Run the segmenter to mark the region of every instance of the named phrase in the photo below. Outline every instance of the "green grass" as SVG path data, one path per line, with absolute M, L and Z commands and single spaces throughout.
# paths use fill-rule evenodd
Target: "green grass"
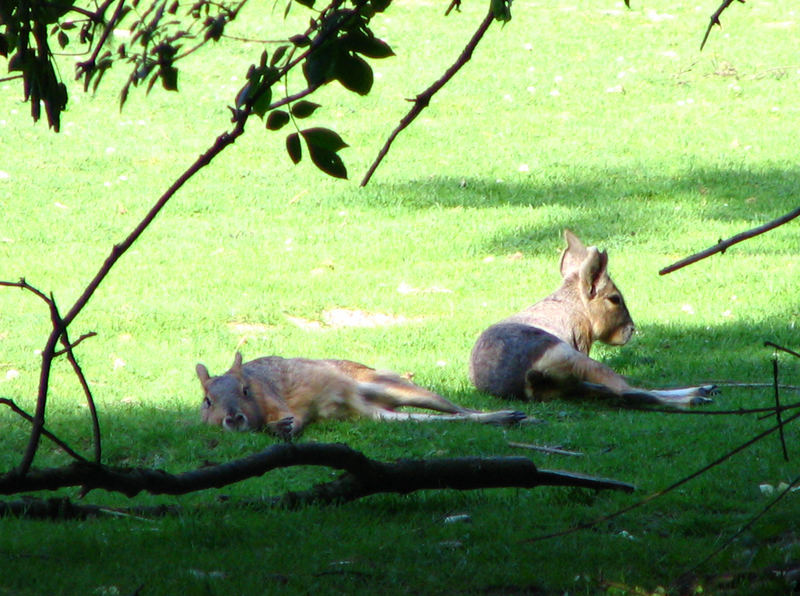
M 256 126 L 183 189 L 113 272 L 72 327 L 72 336 L 98 332 L 77 350 L 99 405 L 106 463 L 158 467 L 177 472 L 250 454 L 274 442 L 266 434 L 230 435 L 199 425 L 199 387 L 193 367 L 200 360 L 214 373 L 226 370 L 238 345 L 247 358 L 268 354 L 342 357 L 416 374 L 415 380 L 472 407 L 497 408 L 503 404 L 470 388 L 466 372 L 471 343 L 484 327 L 546 295 L 555 287 L 563 227 L 609 250 L 611 274 L 623 290 L 640 332 L 624 349 L 598 348 L 594 355 L 630 377 L 654 386 L 713 381 L 771 382 L 771 363 L 764 339 L 796 347 L 799 237 L 794 223 L 663 279 L 656 272 L 675 259 L 796 208 L 799 179 L 796 144 L 800 131 L 800 73 L 792 61 L 798 20 L 787 7 L 757 3 L 733 6 L 701 54 L 698 45 L 714 5 L 674 4 L 664 10 L 618 4 L 516 5 L 511 23 L 492 29 L 467 66 L 398 141 L 366 190 L 356 184 L 414 97 L 448 67 L 482 15 L 483 5 L 465 3 L 462 13 L 442 18 L 443 6 L 414 2 L 393 6 L 375 30 L 392 44 L 398 57 L 373 64 L 378 77 L 372 96 L 355 98 L 332 86 L 323 91 L 314 124 L 335 127 L 352 147 L 342 152 L 352 181 L 329 181 L 305 162 L 294 168 L 283 150 L 283 137 Z M 247 499 L 298 490 L 332 476 L 315 468 L 286 470 L 223 489 L 179 498 L 138 497 L 137 504 L 178 503 L 188 511 L 180 517 L 149 520 L 130 518 L 61 523 L 0 519 L 0 594 L 121 593 L 164 594 L 402 592 L 431 593 L 595 592 L 604 580 L 651 590 L 671 583 L 767 504 L 757 485 L 788 482 L 797 475 L 796 462 L 783 462 L 777 438 L 770 438 L 679 490 L 598 528 L 541 543 L 526 540 L 610 513 L 685 476 L 773 423 L 750 417 L 704 417 L 621 411 L 593 405 L 557 402 L 521 407 L 549 424 L 505 430 L 475 426 L 386 425 L 367 421 L 323 423 L 309 427 L 302 441 L 341 441 L 378 459 L 517 453 L 506 441 L 557 444 L 586 454 L 572 460 L 527 453 L 538 465 L 614 477 L 638 485 L 634 497 L 548 488 L 374 497 L 353 504 L 292 512 L 240 509 L 218 498 Z M 223 41 L 224 51 L 206 52 L 180 74 L 181 93 L 134 94 L 119 114 L 113 77 L 94 98 L 74 91 L 59 136 L 29 122 L 15 82 L 0 83 L 0 171 L 0 280 L 24 277 L 68 308 L 117 242 L 127 234 L 159 195 L 229 124 L 228 104 L 262 49 Z M 43 302 L 18 291 L 0 291 L 0 394 L 32 410 L 48 322 Z M 800 557 L 795 529 L 799 502 L 794 492 L 698 573 L 757 570 Z M 89 448 L 88 413 L 68 365 L 59 361 L 53 374 L 47 426 L 80 450 Z M 388 327 L 303 329 L 287 317 L 317 321 L 335 307 L 403 317 L 406 322 Z M 18 463 L 28 428 L 7 410 L 0 410 L 0 471 Z M 770 405 L 770 392 L 728 387 L 710 410 Z M 35 465 L 65 464 L 65 457 L 45 442 Z M 798 362 L 781 357 L 782 381 L 798 385 Z M 126 506 L 123 497 L 92 492 L 86 501 Z M 240 33 L 275 38 L 274 32 L 241 22 Z M 791 455 L 797 446 L 797 425 L 786 430 Z M 470 522 L 445 523 L 448 514 L 468 513 Z

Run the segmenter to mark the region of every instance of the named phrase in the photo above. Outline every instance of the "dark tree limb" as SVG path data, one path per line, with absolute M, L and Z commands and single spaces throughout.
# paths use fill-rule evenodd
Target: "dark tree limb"
M 41 434 L 52 441 L 66 453 L 73 458 L 79 461 L 86 462 L 85 458 L 73 450 L 70 446 L 46 429 L 43 429 Z M 33 422 L 33 417 L 22 409 L 12 400 L 5 398 L 0 398 L 0 405 L 6 405 L 15 413 L 29 422 Z
M 702 50 L 707 40 L 714 25 L 721 26 L 719 18 L 724 11 L 735 1 L 733 0 L 724 0 L 710 18 L 710 21 L 701 43 L 700 49 Z M 745 0 L 737 0 L 742 3 L 745 3 Z
M 411 101 L 413 105 L 410 111 L 401 120 L 399 124 L 391 134 L 377 156 L 360 183 L 361 188 L 366 186 L 377 168 L 388 153 L 392 144 L 398 135 L 413 122 L 416 118 L 429 104 L 433 96 L 452 79 L 459 70 L 470 60 L 475 49 L 485 34 L 495 17 L 491 9 L 479 26 L 453 65 L 435 82 Z
M 800 216 L 800 208 L 799 208 L 783 216 L 773 220 L 765 224 L 736 235 L 726 240 L 720 240 L 716 245 L 681 260 L 671 265 L 660 270 L 658 275 L 663 275 L 668 274 L 720 252 L 724 252 L 730 247 L 738 243 L 766 232 L 782 225 Z
M 97 289 L 116 263 L 141 235 L 174 195 L 194 174 L 207 165 L 220 153 L 244 133 L 246 120 L 253 111 L 249 105 L 236 112 L 233 129 L 220 135 L 209 149 L 199 156 L 193 164 L 174 181 L 130 234 L 120 243 L 115 245 L 99 270 L 67 313 L 61 317 L 52 298 L 46 297 L 42 292 L 30 288 L 26 282 L 0 282 L 0 285 L 22 287 L 31 291 L 47 302 L 50 308 L 53 327 L 42 354 L 42 361 L 36 409 L 32 419 L 32 427 L 28 444 L 19 465 L 11 475 L 19 477 L 24 476 L 30 469 L 43 432 L 50 373 L 52 361 L 57 352 L 56 346 L 59 341 L 64 341 L 66 330 L 87 304 Z M 67 338 L 64 346 L 70 346 Z
M 140 493 L 179 495 L 211 488 L 218 488 L 265 474 L 274 469 L 305 465 L 322 466 L 344 471 L 343 475 L 333 482 L 317 486 L 303 493 L 291 493 L 274 501 L 279 505 L 298 505 L 349 501 L 373 494 L 387 492 L 404 494 L 425 489 L 449 489 L 464 490 L 507 487 L 532 488 L 538 486 L 571 486 L 601 490 L 608 489 L 630 492 L 635 489 L 631 484 L 571 472 L 540 470 L 526 457 L 473 457 L 426 460 L 401 460 L 390 463 L 375 461 L 343 444 L 289 443 L 273 446 L 263 451 L 238 460 L 178 474 L 171 474 L 161 470 L 111 467 L 81 460 L 60 468 L 31 469 L 24 475 L 13 472 L 0 477 L 0 495 L 81 486 L 84 490 L 101 489 L 132 497 Z

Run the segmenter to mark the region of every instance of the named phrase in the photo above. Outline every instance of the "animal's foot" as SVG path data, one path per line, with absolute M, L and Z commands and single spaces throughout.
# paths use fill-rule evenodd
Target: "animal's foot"
M 518 424 L 524 421 L 527 421 L 527 415 L 521 411 L 503 410 L 501 411 L 491 412 L 489 416 L 484 421 L 490 424 L 503 425 L 511 425 Z
M 280 438 L 287 441 L 291 440 L 295 424 L 295 418 L 292 416 L 287 416 L 277 421 L 274 425 L 274 431 Z
M 720 392 L 719 388 L 715 385 L 704 385 L 697 388 L 698 395 L 702 397 L 706 397 L 714 395 L 718 395 Z
M 705 405 L 711 403 L 713 403 L 713 399 L 706 397 L 699 396 L 695 396 L 689 400 L 688 405 L 693 406 Z

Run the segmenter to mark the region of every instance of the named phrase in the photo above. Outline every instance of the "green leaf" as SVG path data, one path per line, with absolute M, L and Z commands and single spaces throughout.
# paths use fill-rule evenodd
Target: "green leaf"
M 178 77 L 178 70 L 171 66 L 165 65 L 160 68 L 160 76 L 162 81 L 162 85 L 166 90 L 177 91 L 178 89 L 177 83 Z
M 309 117 L 316 109 L 320 107 L 320 104 L 304 100 L 300 100 L 291 105 L 291 114 L 296 118 L 300 119 Z
M 339 59 L 334 63 L 334 77 L 346 88 L 363 96 L 368 94 L 373 84 L 373 73 L 371 68 L 367 62 L 361 58 L 355 55 L 345 53 L 340 55 Z
M 341 158 L 335 152 L 316 145 L 309 144 L 308 145 L 309 154 L 313 163 L 321 170 L 330 176 L 342 179 L 347 179 L 347 170 Z
M 373 36 L 368 36 L 359 32 L 350 34 L 346 38 L 346 42 L 348 49 L 368 57 L 376 59 L 386 58 L 395 55 L 390 46 L 384 41 Z
M 249 80 L 248 82 L 243 85 L 236 97 L 235 102 L 236 108 L 242 108 L 250 98 L 251 90 L 251 84 Z
M 335 131 L 325 128 L 316 127 L 300 131 L 307 145 L 312 162 L 322 171 L 336 178 L 347 179 L 347 170 L 342 160 L 336 153 L 347 145 Z
M 310 45 L 311 41 L 309 37 L 301 34 L 297 34 L 292 36 L 288 39 L 292 44 L 298 47 L 306 47 Z
M 256 98 L 253 104 L 253 112 L 262 118 L 267 111 L 271 102 L 272 94 L 271 87 L 265 85 Z
M 331 129 L 320 127 L 315 127 L 300 131 L 309 146 L 315 146 L 332 152 L 336 152 L 348 146 L 343 140 L 340 135 Z
M 283 57 L 289 46 L 285 45 L 280 45 L 275 51 L 270 61 L 270 66 L 275 66 L 281 59 Z
M 371 0 L 370 4 L 372 5 L 373 9 L 377 12 L 382 12 L 386 10 L 389 6 L 391 4 L 391 0 Z
M 300 4 L 309 8 L 313 8 L 313 6 L 315 2 L 315 0 L 294 0 Z
M 290 118 L 289 114 L 285 111 L 281 110 L 273 110 L 269 115 L 267 119 L 266 128 L 270 130 L 278 130 L 284 126 L 289 122 Z
M 312 52 L 308 55 L 303 63 L 303 73 L 309 86 L 314 87 L 327 83 L 332 79 L 331 72 L 333 68 L 335 60 L 335 55 L 332 50 L 326 48 L 322 50 L 318 49 Z
M 286 137 L 286 147 L 290 157 L 294 164 L 298 164 L 302 157 L 302 151 L 299 134 L 295 132 Z
M 67 34 L 63 31 L 59 31 L 58 36 L 57 34 L 57 39 L 59 46 L 63 49 L 67 46 L 69 42 L 69 38 Z
M 511 8 L 512 0 L 491 0 L 491 8 L 494 18 L 499 21 L 506 22 L 510 21 L 511 17 Z

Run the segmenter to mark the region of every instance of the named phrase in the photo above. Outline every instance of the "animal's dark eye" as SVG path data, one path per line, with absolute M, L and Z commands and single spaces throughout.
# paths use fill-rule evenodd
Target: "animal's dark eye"
M 614 294 L 607 296 L 607 300 L 613 304 L 618 306 L 622 303 L 622 299 L 620 295 Z
M 243 385 L 242 388 L 242 395 L 246 398 L 248 398 L 250 396 L 250 392 L 248 387 L 247 385 Z
M 207 409 L 210 408 L 211 404 L 211 402 L 208 396 L 205 396 L 203 400 L 202 407 L 203 409 Z

